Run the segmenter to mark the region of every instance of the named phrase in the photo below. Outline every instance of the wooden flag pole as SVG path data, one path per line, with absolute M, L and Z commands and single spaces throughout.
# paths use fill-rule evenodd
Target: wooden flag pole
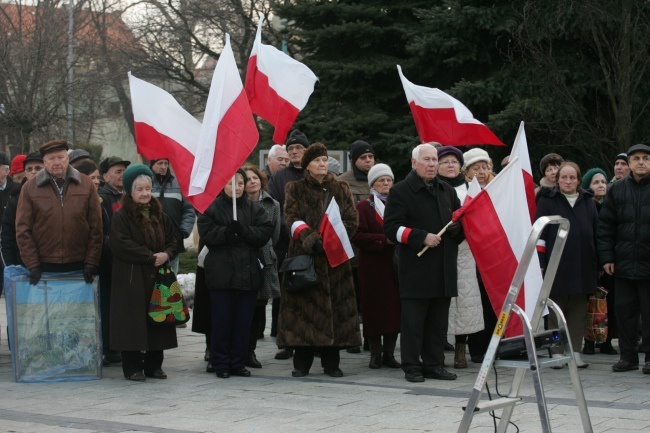
M 442 229 L 437 235 L 437 236 L 441 236 L 445 233 L 447 229 L 454 221 L 452 220 L 450 220 Z M 419 257 L 420 257 L 431 247 L 427 246 L 426 246 L 422 248 L 422 250 L 416 255 Z

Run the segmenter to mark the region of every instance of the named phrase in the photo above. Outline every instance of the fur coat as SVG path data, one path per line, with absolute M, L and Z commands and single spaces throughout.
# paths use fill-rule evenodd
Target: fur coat
M 109 245 L 113 255 L 110 320 L 110 347 L 114 350 L 130 351 L 145 350 L 162 350 L 177 347 L 176 332 L 175 327 L 163 327 L 150 325 L 147 320 L 147 310 L 154 286 L 158 268 L 154 266 L 155 260 L 154 253 L 165 252 L 169 255 L 169 260 L 173 260 L 177 253 L 172 223 L 168 216 L 164 214 L 157 199 L 151 198 L 149 219 L 142 213 L 129 195 L 124 195 L 122 199 L 123 206 L 114 214 L 109 238 Z
M 313 258 L 320 285 L 317 287 L 301 293 L 290 293 L 281 289 L 281 301 L 277 341 L 278 347 L 313 346 L 353 347 L 362 345 L 351 267 L 349 261 L 334 268 L 330 267 L 325 255 L 316 253 Z M 321 184 L 306 171 L 304 179 L 287 184 L 284 212 L 286 225 L 289 231 L 295 222 L 304 221 L 308 226 L 291 239 L 288 257 L 312 253 L 315 243 L 321 238 L 318 229 L 324 211 L 330 200 L 335 199 L 340 208 L 341 217 L 349 237 L 352 238 L 358 226 L 358 215 L 348 186 L 345 182 L 337 181 L 334 173 L 328 173 Z M 329 190 L 329 196 L 327 204 L 324 199 Z

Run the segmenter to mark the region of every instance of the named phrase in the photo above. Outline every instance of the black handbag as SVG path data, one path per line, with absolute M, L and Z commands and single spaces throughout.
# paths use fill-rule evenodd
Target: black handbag
M 283 288 L 288 292 L 294 293 L 308 290 L 318 285 L 318 279 L 314 265 L 313 257 L 309 253 L 287 258 L 286 257 L 278 272 L 283 272 Z

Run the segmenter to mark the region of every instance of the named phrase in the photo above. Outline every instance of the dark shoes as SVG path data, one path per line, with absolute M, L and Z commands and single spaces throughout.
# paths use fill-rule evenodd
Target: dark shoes
M 145 375 L 141 372 L 136 372 L 128 376 L 125 376 L 126 379 L 131 381 L 144 382 L 146 379 Z
M 650 374 L 650 362 L 645 362 L 645 363 L 642 369 L 642 373 L 645 374 Z
M 218 371 L 217 370 L 216 375 L 219 378 L 226 379 L 230 377 L 230 373 L 227 371 Z
M 455 351 L 455 347 L 448 342 L 445 343 L 444 351 Z
M 420 369 L 412 369 L 405 372 L 405 379 L 410 382 L 416 383 L 425 381 L 425 379 Z
M 287 348 L 281 348 L 276 352 L 275 359 L 282 360 L 290 359 L 293 355 L 293 349 Z
M 474 363 L 482 364 L 484 360 L 484 355 L 474 355 L 476 356 L 471 356 L 471 361 Z
M 583 347 L 582 353 L 586 355 L 594 355 L 595 353 L 595 342 L 593 341 L 585 340 L 584 349 Z M 601 353 L 602 351 L 602 345 L 601 347 Z
M 204 361 L 208 362 L 210 359 L 210 347 L 207 347 L 205 350 L 204 357 Z
M 634 363 L 629 362 L 622 359 L 615 363 L 612 367 L 612 371 L 615 372 L 623 372 L 627 371 L 638 370 L 639 369 L 639 365 Z M 645 367 L 644 365 L 644 369 L 646 368 L 647 364 L 647 362 Z
M 150 372 L 145 371 L 145 376 L 150 378 L 159 379 L 167 379 L 167 376 L 165 372 L 161 369 L 157 369 L 156 371 Z
M 121 353 L 118 351 L 114 351 L 110 350 L 104 355 L 103 360 L 103 367 L 107 367 L 113 364 L 119 364 L 122 362 Z
M 382 356 L 382 365 L 387 366 L 390 368 L 401 368 L 401 363 L 398 362 L 395 358 L 393 354 L 394 353 L 384 352 Z
M 206 372 L 210 373 L 214 373 L 218 371 L 217 370 L 211 363 L 212 362 L 208 362 L 207 366 L 206 367 Z
M 307 376 L 309 373 L 309 372 L 304 370 L 298 369 L 294 369 L 292 372 L 292 377 L 298 378 Z
M 601 345 L 600 349 L 600 353 L 604 354 L 613 355 L 617 355 L 618 351 L 612 346 L 611 342 L 606 342 Z
M 346 349 L 347 354 L 348 353 L 357 354 L 361 353 L 361 349 L 358 345 L 357 347 L 353 347 Z
M 254 351 L 249 354 L 249 355 L 245 362 L 245 366 L 252 368 L 262 368 L 261 364 L 256 357 L 256 355 Z
M 382 364 L 382 355 L 380 354 L 371 354 L 370 358 L 369 367 L 371 369 L 377 369 L 381 368 Z
M 232 376 L 249 377 L 251 376 L 251 372 L 244 367 L 240 368 L 242 369 L 233 369 L 228 372 Z
M 333 368 L 331 369 L 324 369 L 324 373 L 328 375 L 333 378 L 339 378 L 345 376 L 340 368 Z
M 432 379 L 445 380 L 457 380 L 457 375 L 453 373 L 448 372 L 443 367 L 437 367 L 432 370 L 426 371 L 424 373 L 424 377 Z

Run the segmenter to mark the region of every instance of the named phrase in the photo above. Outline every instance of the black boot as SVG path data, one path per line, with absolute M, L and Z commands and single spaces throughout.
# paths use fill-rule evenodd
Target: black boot
M 595 354 L 595 341 L 585 340 L 584 345 L 584 347 L 582 353 L 586 355 L 591 355 Z
M 377 369 L 381 368 L 382 362 L 382 355 L 380 354 L 371 354 L 370 358 L 369 367 L 371 369 Z

